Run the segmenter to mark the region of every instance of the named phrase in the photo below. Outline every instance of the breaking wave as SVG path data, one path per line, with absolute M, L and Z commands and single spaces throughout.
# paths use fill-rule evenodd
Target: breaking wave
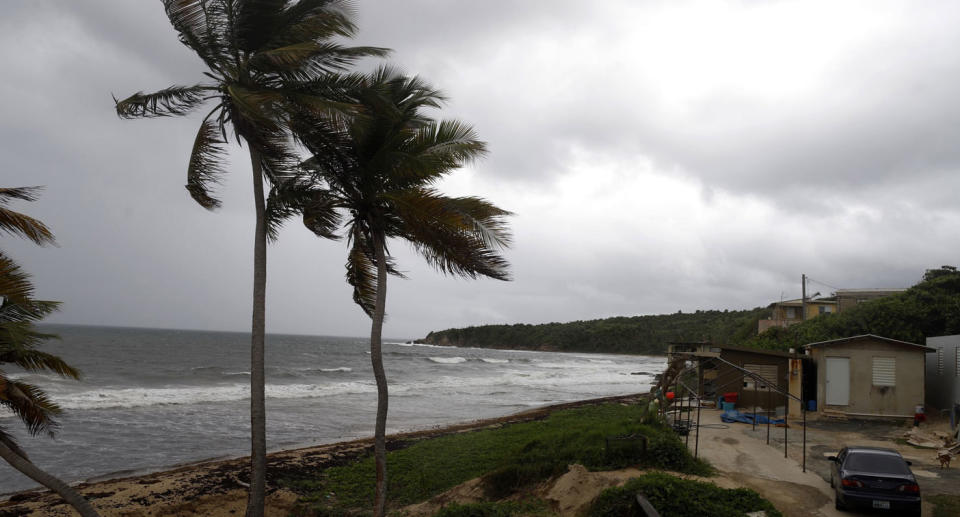
M 445 364 L 457 364 L 466 362 L 467 360 L 466 358 L 457 356 L 458 357 L 428 357 L 428 361 L 429 360 L 436 363 Z

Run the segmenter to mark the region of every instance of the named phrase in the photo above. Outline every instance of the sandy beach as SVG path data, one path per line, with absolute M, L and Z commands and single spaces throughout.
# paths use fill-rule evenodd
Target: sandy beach
M 246 503 L 246 487 L 248 458 L 200 462 L 146 475 L 80 483 L 75 486 L 103 516 L 180 516 L 193 515 L 230 516 L 242 514 Z M 348 462 L 372 449 L 372 438 L 271 453 L 268 457 L 268 483 L 267 516 L 287 516 L 294 509 L 297 497 L 293 492 L 277 487 L 277 480 L 293 475 L 302 476 L 320 472 L 324 469 Z M 642 395 L 629 395 L 586 400 L 548 406 L 498 418 L 480 420 L 444 427 L 390 435 L 387 448 L 401 448 L 405 443 L 432 437 L 539 419 L 557 410 L 608 402 L 628 402 L 638 400 Z M 17 493 L 0 505 L 0 517 L 10 517 L 23 515 L 68 516 L 77 514 L 55 495 L 44 490 Z

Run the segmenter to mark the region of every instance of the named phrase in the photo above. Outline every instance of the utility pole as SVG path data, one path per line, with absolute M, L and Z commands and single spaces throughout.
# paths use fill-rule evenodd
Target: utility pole
M 802 274 L 802 296 L 801 317 L 801 321 L 806 321 L 806 301 L 807 300 L 806 293 L 806 278 L 805 274 Z

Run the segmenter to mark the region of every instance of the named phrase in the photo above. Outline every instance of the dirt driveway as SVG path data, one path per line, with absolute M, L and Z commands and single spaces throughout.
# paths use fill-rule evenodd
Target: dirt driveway
M 709 461 L 724 474 L 720 485 L 749 487 L 759 492 L 787 516 L 847 517 L 862 514 L 835 511 L 833 491 L 829 485 L 829 464 L 826 457 L 834 454 L 845 445 L 881 446 L 896 449 L 913 463 L 912 469 L 918 479 L 923 494 L 930 495 L 941 493 L 957 494 L 960 484 L 960 468 L 940 470 L 934 451 L 896 443 L 907 427 L 885 422 L 820 419 L 809 421 L 807 431 L 807 472 L 802 471 L 802 426 L 792 421 L 787 432 L 788 458 L 784 457 L 784 428 L 770 427 L 767 445 L 767 427 L 763 425 L 754 426 L 739 423 L 725 424 L 720 419 L 721 411 L 704 409 L 701 413 L 701 425 L 699 441 L 699 455 Z M 923 502 L 923 516 L 932 516 L 932 505 Z M 696 446 L 696 431 L 689 436 L 689 448 L 693 451 Z

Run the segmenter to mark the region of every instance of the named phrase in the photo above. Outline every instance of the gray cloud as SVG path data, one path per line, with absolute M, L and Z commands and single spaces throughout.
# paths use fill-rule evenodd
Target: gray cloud
M 432 329 L 486 323 L 554 321 L 713 308 L 747 308 L 798 295 L 800 272 L 838 287 L 909 286 L 929 267 L 957 263 L 960 111 L 953 92 L 960 89 L 959 9 L 951 3 L 866 2 L 837 5 L 826 2 L 703 3 L 530 1 L 460 2 L 413 1 L 358 3 L 359 43 L 395 48 L 393 62 L 441 87 L 451 99 L 443 115 L 472 122 L 493 151 L 488 159 L 454 176 L 443 187 L 453 194 L 479 194 L 515 212 L 516 247 L 506 253 L 514 267 L 515 282 L 469 281 L 440 277 L 402 244 L 392 246 L 411 279 L 390 281 L 388 335 L 415 338 Z M 41 296 L 66 302 L 57 322 L 241 330 L 249 323 L 252 224 L 248 162 L 243 149 L 232 149 L 229 180 L 221 188 L 225 208 L 211 214 L 196 206 L 183 189 L 186 163 L 198 118 L 119 121 L 111 97 L 202 80 L 200 61 L 178 41 L 157 3 L 105 0 L 97 2 L 7 2 L 0 6 L 0 55 L 8 80 L 0 83 L 0 153 L 4 185 L 47 185 L 40 202 L 16 205 L 53 226 L 61 247 L 41 248 L 3 238 L 2 246 L 34 273 Z M 352 303 L 343 278 L 344 244 L 320 242 L 291 221 L 270 256 L 268 327 L 270 331 L 364 336 L 369 321 Z

